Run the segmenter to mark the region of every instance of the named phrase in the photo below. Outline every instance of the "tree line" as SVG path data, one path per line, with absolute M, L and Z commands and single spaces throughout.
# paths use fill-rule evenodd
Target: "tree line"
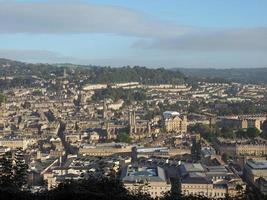
M 0 76 L 11 76 L 16 78 L 18 82 L 17 86 L 21 86 L 23 83 L 23 86 L 30 85 L 34 84 L 35 78 L 34 80 L 33 76 L 45 79 L 46 80 L 59 78 L 63 78 L 64 70 L 66 71 L 68 76 L 64 78 L 69 80 L 78 84 L 97 83 L 108 83 L 135 82 L 139 82 L 145 84 L 174 84 L 183 83 L 185 80 L 185 76 L 181 72 L 177 71 L 168 70 L 163 68 L 150 68 L 138 66 L 130 67 L 131 66 L 119 67 L 108 67 L 85 65 L 59 64 L 34 64 L 26 63 L 4 59 L 0 59 L 0 65 L 9 65 L 4 67 L 0 68 Z M 16 86 L 16 81 L 10 80 L 1 80 L 3 86 L 7 83 L 8 86 Z
M 100 90 L 95 91 L 94 95 L 92 96 L 92 100 L 97 101 L 102 100 L 105 98 L 109 98 L 115 101 L 117 101 L 120 99 L 124 100 L 127 103 L 129 103 L 133 101 L 143 101 L 147 99 L 146 93 L 145 91 L 140 89 L 136 90 L 125 89 L 119 88 L 114 88 L 108 87 L 108 88 Z
M 197 133 L 201 135 L 205 140 L 211 141 L 213 137 L 217 137 L 230 138 L 234 139 L 235 138 L 248 138 L 252 139 L 259 136 L 265 139 L 267 139 L 267 120 L 265 121 L 264 121 L 261 127 L 261 131 L 258 129 L 254 127 L 250 127 L 246 129 L 242 129 L 236 130 L 232 127 L 228 126 L 219 127 L 221 126 L 218 124 L 214 124 L 210 125 L 198 123 L 193 125 L 190 125 L 188 128 L 189 131 L 193 133 Z

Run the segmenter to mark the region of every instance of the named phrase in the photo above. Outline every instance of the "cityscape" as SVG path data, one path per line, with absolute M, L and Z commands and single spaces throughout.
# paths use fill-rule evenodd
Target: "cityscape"
M 180 16 L 186 16 L 180 7 L 189 5 L 194 10 L 196 1 L 170 1 L 170 5 L 164 1 L 98 1 L 6 1 L 0 1 L 0 34 L 2 38 L 0 42 L 0 199 L 33 199 L 52 200 L 56 199 L 139 200 L 206 200 L 213 199 L 242 200 L 267 199 L 267 98 L 266 21 L 262 20 L 266 15 L 263 8 L 267 5 L 263 0 L 252 3 L 227 0 L 223 3 L 207 0 L 203 1 L 204 5 L 210 5 L 225 17 L 233 13 L 242 20 L 221 21 L 216 17 L 221 26 L 214 25 L 206 8 L 201 7 L 203 16 L 202 20 L 207 22 L 209 29 L 199 28 L 201 20 L 193 16 L 194 26 L 179 26 L 174 19 L 179 16 L 181 24 L 188 22 Z M 244 26 L 243 18 L 248 10 L 255 14 Z M 87 40 L 92 40 L 88 48 L 84 46 Z M 178 9 L 182 14 L 177 14 L 172 8 Z M 127 48 L 121 44 L 133 43 Z M 172 15 L 172 21 L 164 20 Z M 221 8 L 232 8 L 227 12 Z M 158 19 L 152 17 L 157 12 Z M 111 57 L 106 58 L 106 50 Z M 51 52 L 50 48 L 54 49 L 59 52 Z M 237 13 L 237 5 L 241 6 Z M 85 51 L 88 57 L 83 57 Z M 26 41 L 27 45 L 22 49 Z

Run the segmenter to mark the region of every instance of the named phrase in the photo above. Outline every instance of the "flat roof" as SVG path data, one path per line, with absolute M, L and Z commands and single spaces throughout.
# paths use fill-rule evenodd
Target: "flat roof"
M 198 172 L 204 172 L 205 170 L 203 166 L 201 165 L 203 164 L 197 163 L 185 163 L 181 165 L 180 169 L 182 173 Z
M 267 171 L 267 160 L 249 160 L 245 163 L 253 169 L 266 169 Z
M 126 167 L 122 170 L 122 174 L 121 177 L 123 182 L 137 182 L 141 181 L 158 182 L 167 182 L 167 178 L 166 177 L 165 172 L 162 168 L 158 167 L 146 167 L 130 166 Z
M 204 173 L 196 172 L 191 172 L 181 179 L 181 183 L 186 184 L 212 184 L 212 183 L 211 179 L 207 177 Z

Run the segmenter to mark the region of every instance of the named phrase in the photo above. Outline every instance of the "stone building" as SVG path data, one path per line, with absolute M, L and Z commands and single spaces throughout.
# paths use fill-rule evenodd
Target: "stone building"
M 245 180 L 251 185 L 255 187 L 260 190 L 263 194 L 267 194 L 267 161 L 265 160 L 248 160 L 245 165 L 243 173 Z
M 149 121 L 147 120 L 136 120 L 136 111 L 134 110 L 130 110 L 129 113 L 129 132 L 132 138 L 142 138 L 151 134 L 151 126 Z
M 222 126 L 227 127 L 229 126 L 234 128 L 235 129 L 243 129 L 252 128 L 256 128 L 261 131 L 261 127 L 263 123 L 267 118 L 266 115 L 239 115 L 237 116 L 231 116 L 223 117 L 221 118 Z
M 171 189 L 171 185 L 165 173 L 164 169 L 163 169 L 159 167 L 144 167 L 132 166 L 130 165 L 124 168 L 123 168 L 121 176 L 122 181 L 126 189 L 134 193 L 140 193 L 140 192 L 149 194 L 152 198 L 160 197 L 162 196 Z
M 222 155 L 222 154 L 226 153 L 228 154 L 236 157 L 241 156 L 263 156 L 267 155 L 267 140 L 257 137 L 258 138 L 250 139 L 236 139 L 236 140 L 220 138 L 216 138 L 214 141 L 214 145 L 218 153 Z
M 180 166 L 181 181 L 180 184 L 181 193 L 186 196 L 190 195 L 197 196 L 203 196 L 214 199 L 223 199 L 227 196 L 235 197 L 239 192 L 245 191 L 245 185 L 241 178 L 237 175 L 233 173 L 230 169 L 222 165 L 216 166 L 206 166 L 199 163 L 185 163 Z M 242 187 L 242 191 L 237 191 L 236 186 L 239 185 Z
M 164 127 L 167 132 L 188 133 L 187 132 L 187 124 L 188 126 L 187 120 L 187 116 L 181 116 L 179 113 L 175 112 L 167 111 L 163 113 L 164 123 Z

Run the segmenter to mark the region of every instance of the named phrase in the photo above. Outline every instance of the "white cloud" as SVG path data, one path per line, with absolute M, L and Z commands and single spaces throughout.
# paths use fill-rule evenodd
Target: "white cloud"
M 188 27 L 181 27 L 176 24 L 152 18 L 144 13 L 122 7 L 114 6 L 94 5 L 79 1 L 75 3 L 71 1 L 67 3 L 63 3 L 58 1 L 53 1 L 38 3 L 25 3 L 3 1 L 5 2 L 0 2 L 0 33 L 50 33 L 54 34 L 63 33 L 110 33 L 128 36 L 166 38 L 176 36 L 187 31 Z
M 70 57 L 64 56 L 56 52 L 44 50 L 33 49 L 29 50 L 25 49 L 0 49 L 0 57 L 3 58 L 18 60 L 28 62 L 47 62 L 51 63 L 60 62 L 70 62 L 74 60 L 75 62 L 75 59 Z
M 141 40 L 133 45 L 133 47 L 140 48 L 148 49 L 152 48 L 156 48 L 164 50 L 192 51 L 204 51 L 208 52 L 221 51 L 237 51 L 241 52 L 246 51 L 267 51 L 267 28 L 266 27 L 262 28 L 240 28 L 227 30 L 213 31 L 202 31 L 191 33 L 181 36 L 173 38 L 159 39 L 153 40 L 151 41 Z

